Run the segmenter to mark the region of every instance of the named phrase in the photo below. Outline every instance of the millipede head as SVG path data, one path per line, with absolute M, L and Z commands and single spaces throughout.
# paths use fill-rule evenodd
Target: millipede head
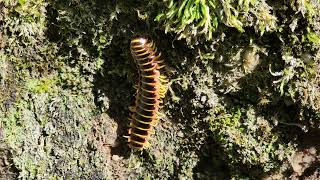
M 152 39 L 150 35 L 144 34 L 139 34 L 141 35 L 136 35 L 131 38 L 131 40 L 134 39 L 142 39 L 151 40 Z
M 131 46 L 140 45 L 141 45 L 145 44 L 151 40 L 152 39 L 148 36 L 144 35 L 140 35 L 133 37 L 131 40 Z

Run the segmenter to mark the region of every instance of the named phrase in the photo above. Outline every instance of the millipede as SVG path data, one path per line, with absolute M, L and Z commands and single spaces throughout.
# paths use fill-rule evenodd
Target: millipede
M 129 120 L 130 120 L 129 128 L 128 133 L 129 134 L 128 139 L 129 147 L 140 151 L 149 147 L 150 145 L 149 141 L 152 133 L 153 135 L 153 129 L 157 124 L 159 120 L 159 110 L 163 104 L 163 99 L 165 96 L 167 89 L 168 80 L 163 71 L 164 66 L 164 61 L 161 57 L 161 53 L 157 51 L 154 41 L 147 37 L 142 36 L 131 39 L 130 48 L 131 54 L 134 60 L 138 70 L 139 78 L 135 100 L 135 104 L 129 108 L 130 112 Z

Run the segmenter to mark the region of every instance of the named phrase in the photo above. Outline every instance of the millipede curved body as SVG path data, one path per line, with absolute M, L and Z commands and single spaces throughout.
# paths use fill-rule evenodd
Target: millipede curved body
M 149 140 L 154 128 L 159 120 L 159 110 L 162 104 L 162 100 L 164 97 L 167 90 L 167 79 L 162 72 L 162 68 L 165 66 L 161 57 L 161 53 L 158 53 L 156 48 L 154 42 L 148 38 L 142 37 L 132 38 L 130 45 L 130 50 L 137 67 L 139 74 L 139 79 L 137 91 L 135 99 L 135 105 L 129 108 L 131 112 L 129 119 L 130 120 L 129 131 L 128 130 L 129 135 L 128 139 L 129 145 L 132 149 L 142 150 L 150 146 Z

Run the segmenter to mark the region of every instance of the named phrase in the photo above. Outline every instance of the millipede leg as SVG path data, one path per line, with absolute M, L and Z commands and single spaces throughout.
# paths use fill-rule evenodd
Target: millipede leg
M 158 119 L 156 120 L 153 121 L 155 122 L 150 123 L 151 126 L 156 127 L 158 123 Z
M 132 112 L 136 112 L 136 107 L 134 106 L 129 106 L 129 111 Z
M 168 83 L 169 82 L 166 76 L 164 76 L 160 75 L 159 79 L 161 82 L 162 83 Z
M 144 149 L 148 148 L 152 145 L 147 141 L 145 143 L 145 148 Z
M 122 136 L 127 139 L 127 142 L 130 142 L 130 136 L 124 136 L 126 135 Z
M 158 115 L 160 120 L 161 119 L 163 121 L 165 121 L 166 117 L 164 114 L 159 112 Z

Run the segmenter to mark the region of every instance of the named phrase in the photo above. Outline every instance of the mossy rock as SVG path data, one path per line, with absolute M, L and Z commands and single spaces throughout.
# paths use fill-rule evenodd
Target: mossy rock
M 318 147 L 316 142 L 305 143 L 304 139 L 315 136 L 319 132 L 320 118 L 319 69 L 320 55 L 320 2 L 316 0 L 284 2 L 257 0 L 226 0 L 134 1 L 113 1 L 93 0 L 81 1 L 4 0 L 0 6 L 0 151 L 4 163 L 0 165 L 0 175 L 7 179 L 115 179 L 123 178 L 144 179 L 234 179 L 271 177 L 312 176 L 312 170 L 297 173 L 292 166 L 295 157 L 313 146 Z M 134 152 L 128 147 L 125 137 L 127 130 L 129 107 L 134 101 L 135 85 L 138 79 L 138 74 L 129 49 L 130 39 L 138 35 L 149 35 L 154 40 L 170 71 L 170 84 L 162 113 L 162 119 L 156 128 L 150 148 L 142 152 Z M 319 158 L 311 162 L 316 164 Z

